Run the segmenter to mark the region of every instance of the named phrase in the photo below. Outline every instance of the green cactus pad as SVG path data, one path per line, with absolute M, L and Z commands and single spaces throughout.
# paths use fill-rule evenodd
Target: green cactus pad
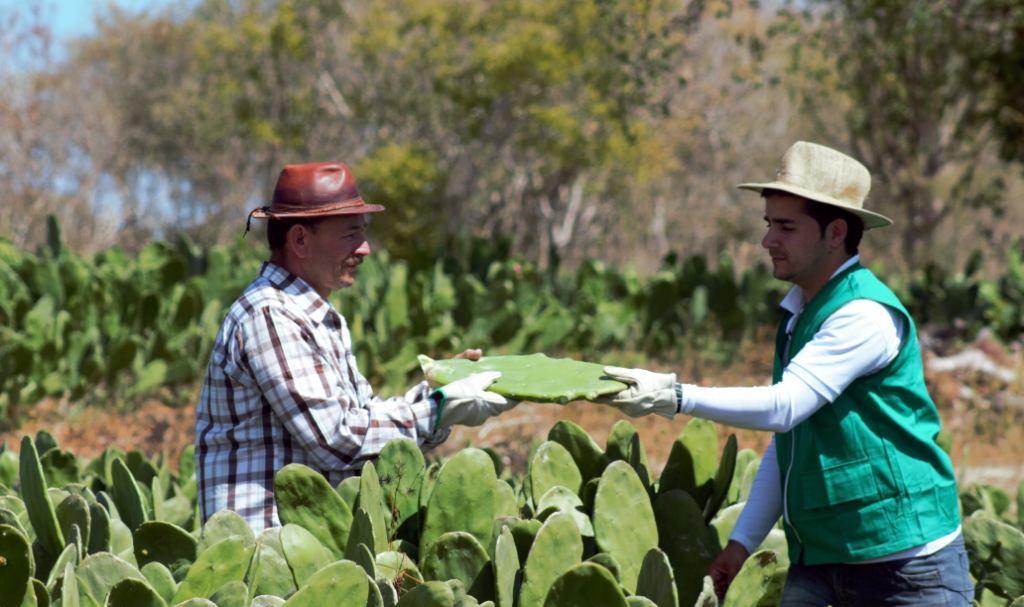
M 749 465 L 753 462 L 759 459 L 755 451 L 746 448 L 738 451 L 735 468 L 735 473 L 730 484 L 725 502 L 725 505 L 731 505 L 744 500 L 739 498 L 744 473 Z
M 732 532 L 745 505 L 745 501 L 721 510 L 718 514 L 710 523 L 710 527 L 716 532 L 717 536 L 718 545 L 723 548 L 727 545 L 728 539 Z
M 521 564 L 525 564 L 531 549 L 538 534 L 544 523 L 544 522 L 534 519 L 524 520 L 519 518 L 519 523 L 510 529 L 517 551 Z
M 706 523 L 710 522 L 718 512 L 727 497 L 728 491 L 736 470 L 737 454 L 737 440 L 735 434 L 730 434 L 723 450 L 713 482 L 713 491 L 704 508 L 704 519 Z
M 213 514 L 203 526 L 200 537 L 195 549 L 197 556 L 211 546 L 228 537 L 237 535 L 243 538 L 246 546 L 254 545 L 256 539 L 253 530 L 239 514 L 230 510 L 223 510 Z
M 540 445 L 534 455 L 530 465 L 530 473 L 533 495 L 535 500 L 542 496 L 551 488 L 557 486 L 565 487 L 578 494 L 582 486 L 582 477 L 570 453 L 559 443 L 552 441 L 547 441 Z
M 175 605 L 174 607 L 218 607 L 217 605 L 208 599 L 199 597 L 194 597 L 185 601 Z
M 645 597 L 641 596 L 628 596 L 626 600 L 628 607 L 657 607 L 656 603 Z
M 253 591 L 256 595 L 269 595 L 283 597 L 294 587 L 294 577 L 283 554 L 283 548 L 276 549 L 264 543 L 260 548 L 260 574 L 258 582 Z
M 101 552 L 109 552 L 112 548 L 112 536 L 111 521 L 105 508 L 97 503 L 89 504 L 89 514 L 91 526 L 87 548 L 88 554 L 93 554 Z
M 543 603 L 543 607 L 627 607 L 626 599 L 616 581 L 608 570 L 598 564 L 585 562 L 571 567 L 555 579 L 549 590 Z
M 76 567 L 80 561 L 79 554 L 76 546 L 71 545 L 67 545 L 64 550 L 58 557 L 51 568 L 46 580 L 46 587 L 50 590 L 55 589 L 57 581 L 64 572 L 66 565 L 69 563 Z
M 133 548 L 133 534 L 121 520 L 111 519 L 111 548 L 110 552 L 117 554 Z
M 394 586 L 389 580 L 382 578 L 378 578 L 373 584 L 376 588 L 381 600 L 382 607 L 395 607 L 397 604 L 399 599 L 398 594 Z
M 602 475 L 595 499 L 593 520 L 596 542 L 601 551 L 612 554 L 622 567 L 622 585 L 634 593 L 643 558 L 650 549 L 658 545 L 658 532 L 651 504 L 647 492 L 633 468 L 628 463 L 620 461 L 611 463 Z
M 254 546 L 246 547 L 244 539 L 240 536 L 231 536 L 215 544 L 199 555 L 188 571 L 186 578 L 179 587 L 172 602 L 176 604 L 194 597 L 209 597 L 221 586 L 230 581 L 243 579 L 254 550 Z
M 284 598 L 274 595 L 259 595 L 254 598 L 250 606 L 251 607 L 281 607 L 285 602 Z
M 150 519 L 148 506 L 140 488 L 124 462 L 119 458 L 112 461 L 111 470 L 113 481 L 112 492 L 111 496 L 123 523 L 133 532 Z
M 561 572 L 580 562 L 583 552 L 583 543 L 577 527 L 571 516 L 565 513 L 555 513 L 547 519 L 537 534 L 525 562 L 522 586 L 519 599 L 519 607 L 539 607 L 543 604 L 549 588 Z
M 592 479 L 599 478 L 610 461 L 601 449 L 583 428 L 571 421 L 561 420 L 556 423 L 548 433 L 547 440 L 561 444 L 571 455 L 585 483 Z
M 133 544 L 136 560 L 141 568 L 152 562 L 159 562 L 169 568 L 181 558 L 193 563 L 197 557 L 199 543 L 193 536 L 183 529 L 172 524 L 158 521 L 151 521 L 142 524 L 133 535 Z
M 91 526 L 91 520 L 89 506 L 83 497 L 75 494 L 71 494 L 56 506 L 55 512 L 62 532 L 66 538 L 72 525 L 77 525 L 81 533 L 83 544 L 88 545 Z
M 119 581 L 111 588 L 106 607 L 166 607 L 166 602 L 147 582 L 130 578 Z M 218 607 L 229 607 L 229 606 L 218 603 Z
M 15 513 L 5 508 L 0 508 L 0 524 L 8 525 L 13 527 L 23 535 L 27 539 L 29 539 L 29 534 L 21 517 L 20 517 Z
M 101 553 L 87 557 L 76 569 L 75 574 L 79 579 L 80 589 L 92 597 L 100 605 L 104 604 L 110 591 L 116 583 L 124 579 L 132 579 L 144 581 L 144 577 L 138 569 L 129 563 L 110 554 Z
M 439 474 L 441 468 L 440 464 L 435 462 L 429 465 L 425 471 L 421 485 L 419 497 L 419 510 L 420 532 L 422 532 L 422 528 L 425 523 L 427 507 Z
M 381 594 L 381 590 L 374 578 L 368 577 L 367 581 L 368 583 L 368 597 L 365 607 L 384 607 L 384 600 Z
M 629 462 L 646 486 L 649 486 L 652 478 L 646 454 L 640 441 L 639 434 L 631 423 L 626 420 L 621 420 L 613 426 L 606 443 L 606 455 L 610 461 L 619 460 Z
M 570 514 L 576 523 L 583 537 L 594 537 L 594 531 L 591 519 L 585 511 L 582 500 L 570 490 L 564 487 L 555 486 L 551 488 L 540 498 L 537 506 L 539 511 L 538 518 L 544 520 L 548 517 L 544 513 L 552 508 Z
M 748 558 L 730 585 L 722 605 L 724 607 L 755 607 L 763 596 L 776 571 L 776 555 L 771 549 L 754 553 Z
M 764 550 L 775 550 L 777 558 L 777 568 L 788 568 L 790 564 L 788 553 L 788 545 L 784 530 L 772 528 L 761 544 L 753 552 L 758 552 Z
M 468 594 L 481 601 L 494 599 L 494 571 L 487 553 L 473 535 L 461 532 L 452 532 L 443 535 L 431 544 L 421 559 L 420 566 L 425 581 L 437 581 L 460 580 L 464 585 Z
M 284 604 L 290 607 L 366 607 L 369 591 L 369 581 L 363 569 L 351 561 L 338 561 L 317 572 L 298 592 L 287 600 Z
M 294 464 L 289 464 L 276 474 L 274 479 L 275 495 L 280 520 L 282 525 L 291 523 L 300 525 L 309 531 L 316 537 L 323 547 L 330 551 L 336 560 L 343 560 L 353 517 L 352 513 L 345 501 L 334 491 L 322 475 L 305 466 Z
M 621 566 L 610 554 L 604 553 L 598 553 L 584 561 L 595 563 L 604 567 L 610 572 L 617 582 L 619 582 L 621 578 Z
M 375 523 L 365 509 L 357 506 L 354 514 L 347 546 L 344 554 L 344 558 L 351 561 L 356 561 L 358 557 L 360 544 L 364 544 L 368 546 L 376 546 L 376 534 Z
M 23 598 L 23 605 L 30 602 L 32 597 L 35 599 L 35 603 L 37 607 L 50 607 L 50 596 L 42 582 L 34 577 L 31 581 L 31 594 L 27 592 L 24 600 Z
M 384 578 L 393 581 L 400 578 L 400 587 L 402 593 L 408 592 L 423 581 L 423 576 L 412 559 L 406 555 L 390 551 L 376 555 L 376 564 L 378 570 Z
M 719 603 L 712 579 L 706 575 L 702 578 L 700 592 L 693 607 L 719 607 Z
M 519 515 L 519 508 L 514 489 L 504 480 L 498 479 L 495 485 L 495 493 L 496 503 L 494 517 L 513 517 Z
M 420 555 L 424 555 L 428 547 L 443 534 L 456 531 L 471 533 L 483 547 L 490 543 L 496 500 L 493 489 L 497 481 L 493 465 L 488 455 L 480 449 L 468 448 L 459 452 L 446 462 L 439 473 L 431 495 L 421 536 Z
M 166 566 L 159 562 L 154 561 L 143 566 L 140 571 L 149 584 L 166 603 L 173 599 L 177 586 L 170 571 Z
M 211 602 L 215 603 L 219 607 L 248 607 L 250 602 L 248 599 L 249 590 L 245 583 L 239 580 L 233 580 L 219 587 L 210 598 Z
M 498 607 L 514 607 L 514 596 L 517 577 L 520 567 L 520 562 L 513 537 L 507 526 L 503 526 L 499 534 L 492 563 L 494 571 L 495 589 L 495 602 Z
M 475 373 L 499 370 L 502 374 L 488 390 L 511 399 L 543 403 L 566 403 L 580 399 L 593 400 L 601 396 L 618 393 L 628 387 L 623 383 L 607 378 L 603 365 L 566 359 L 552 359 L 540 353 L 531 355 L 483 357 L 476 361 L 465 359 L 451 359 L 435 361 L 423 356 L 418 357 L 426 378 L 442 386 Z
M 690 493 L 703 510 L 714 489 L 714 478 L 717 471 L 718 440 L 716 427 L 712 422 L 695 417 L 686 426 L 673 444 L 670 454 L 659 480 L 659 494 L 678 489 Z
M 381 451 L 377 464 L 377 471 L 381 479 L 391 481 L 386 486 L 382 486 L 386 506 L 388 510 L 385 517 L 389 535 L 419 545 L 419 496 L 426 467 L 425 461 L 418 445 L 412 440 L 405 438 L 396 438 L 389 441 Z M 392 522 L 391 512 L 397 514 Z
M 674 578 L 674 573 L 667 555 L 661 550 L 653 547 L 644 558 L 638 578 L 636 594 L 648 598 L 658 607 L 679 607 L 680 604 Z
M 747 500 L 751 492 L 754 480 L 759 470 L 760 460 L 756 459 L 747 465 L 742 475 L 737 501 L 736 503 L 742 502 Z
M 263 544 L 257 543 L 245 574 L 243 578 L 243 581 L 247 588 L 247 594 L 244 606 L 248 606 L 256 595 L 256 591 L 262 574 L 262 564 L 263 566 L 262 552 L 264 548 Z
M 703 578 L 712 560 L 721 550 L 715 530 L 704 525 L 702 511 L 689 493 L 679 490 L 672 490 L 658 497 L 653 507 L 659 535 L 659 546 L 665 553 L 674 572 L 680 605 L 691 605 L 696 601 L 703 587 Z
M 369 549 L 366 544 L 360 543 L 357 552 L 353 561 L 358 564 L 371 579 L 375 579 L 379 576 L 375 562 L 375 556 Z
M 350 511 L 354 511 L 356 506 L 356 502 L 359 492 L 359 488 L 361 481 L 361 477 L 356 476 L 345 479 L 339 483 L 335 490 L 346 504 Z
M 26 537 L 11 525 L 0 525 L 0 605 L 11 605 L 20 606 L 29 588 L 31 576 L 31 550 Z
M 454 607 L 454 595 L 450 587 L 445 582 L 432 581 L 420 585 L 410 591 L 400 598 L 398 603 L 398 607 Z
M 54 558 L 62 552 L 65 546 L 64 535 L 61 531 L 54 508 L 47 494 L 47 488 L 34 442 L 26 435 L 21 441 L 20 468 L 21 492 L 32 528 L 43 548 Z
M 40 462 L 48 487 L 62 487 L 70 483 L 78 483 L 80 476 L 78 461 L 74 454 L 69 451 L 63 451 L 59 447 L 40 452 Z
M 61 600 L 61 607 L 80 607 L 81 603 L 79 593 L 79 589 L 74 566 L 69 562 L 65 567 L 62 577 L 63 580 L 59 596 Z
M 329 564 L 329 560 L 321 544 L 309 531 L 299 525 L 287 524 L 282 529 L 280 535 L 281 543 L 285 558 L 293 576 L 295 587 L 300 588 L 316 572 Z
M 782 593 L 788 573 L 788 566 L 783 567 L 780 563 L 776 568 L 775 572 L 767 586 L 763 595 L 757 605 L 757 607 L 773 607 L 781 604 Z M 1010 607 L 1013 607 L 1012 602 Z M 1016 607 L 1023 607 L 1019 605 Z
M 1006 597 L 1016 597 L 1024 595 L 1024 533 L 1010 525 L 985 517 L 970 516 L 963 520 L 963 535 L 967 551 L 975 557 L 970 560 L 971 575 L 976 579 L 983 580 L 985 587 Z
M 382 552 L 386 550 L 389 544 L 386 520 L 390 518 L 390 513 L 385 517 L 384 502 L 381 484 L 375 468 L 372 462 L 367 462 L 362 469 L 360 479 L 360 491 L 357 503 L 357 508 L 363 508 L 369 516 L 373 524 L 373 538 L 372 543 L 366 543 L 373 553 Z M 389 484 L 393 480 L 388 478 Z

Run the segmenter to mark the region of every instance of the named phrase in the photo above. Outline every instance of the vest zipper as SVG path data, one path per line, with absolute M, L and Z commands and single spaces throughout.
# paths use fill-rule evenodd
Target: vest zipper
M 793 531 L 796 538 L 799 543 L 802 544 L 802 540 L 798 532 L 790 519 L 788 511 L 788 487 L 792 469 L 793 461 L 795 458 L 795 432 L 791 439 L 791 455 L 784 485 L 783 497 L 784 515 L 784 519 Z

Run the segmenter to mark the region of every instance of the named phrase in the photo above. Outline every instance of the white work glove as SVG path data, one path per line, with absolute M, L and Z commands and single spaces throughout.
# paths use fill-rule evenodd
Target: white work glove
M 442 395 L 437 427 L 449 427 L 454 425 L 479 426 L 489 419 L 515 407 L 520 401 L 507 399 L 495 393 L 486 391 L 500 376 L 501 372 L 484 372 L 473 374 L 435 390 L 434 395 L 439 391 Z
M 679 401 L 676 390 L 676 374 L 659 374 L 640 369 L 631 369 L 608 366 L 603 370 L 611 378 L 627 384 L 628 388 L 614 395 L 594 401 L 619 409 L 628 416 L 636 418 L 655 413 L 671 420 L 678 411 Z

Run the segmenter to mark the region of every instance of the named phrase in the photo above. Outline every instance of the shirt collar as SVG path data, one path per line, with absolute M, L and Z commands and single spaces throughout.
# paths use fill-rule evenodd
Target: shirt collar
M 806 304 L 805 294 L 801 287 L 794 285 L 779 305 L 795 317 L 803 308 Z M 830 278 L 830 280 L 853 265 L 859 262 L 859 254 L 856 254 L 850 259 L 838 268 Z
M 329 312 L 337 313 L 332 304 L 327 300 L 321 297 L 311 286 L 298 276 L 270 262 L 264 261 L 260 267 L 259 275 L 265 278 L 277 289 L 290 296 L 301 309 L 315 322 L 320 324 Z

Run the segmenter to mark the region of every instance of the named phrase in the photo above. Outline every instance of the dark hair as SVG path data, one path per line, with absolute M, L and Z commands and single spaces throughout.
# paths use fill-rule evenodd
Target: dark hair
M 805 212 L 818 222 L 821 237 L 825 236 L 826 227 L 837 219 L 844 219 L 847 225 L 847 233 L 844 243 L 847 255 L 854 255 L 858 253 L 859 247 L 864 231 L 863 221 L 856 215 L 839 207 L 801 197 L 805 203 Z M 794 195 L 787 192 L 765 188 L 762 192 L 762 197 L 766 198 L 770 195 Z
M 316 232 L 316 226 L 321 220 L 321 218 L 299 218 L 283 220 L 280 219 L 268 218 L 267 234 L 268 244 L 271 251 L 281 249 L 285 244 L 288 231 L 295 225 L 303 225 L 312 232 Z

